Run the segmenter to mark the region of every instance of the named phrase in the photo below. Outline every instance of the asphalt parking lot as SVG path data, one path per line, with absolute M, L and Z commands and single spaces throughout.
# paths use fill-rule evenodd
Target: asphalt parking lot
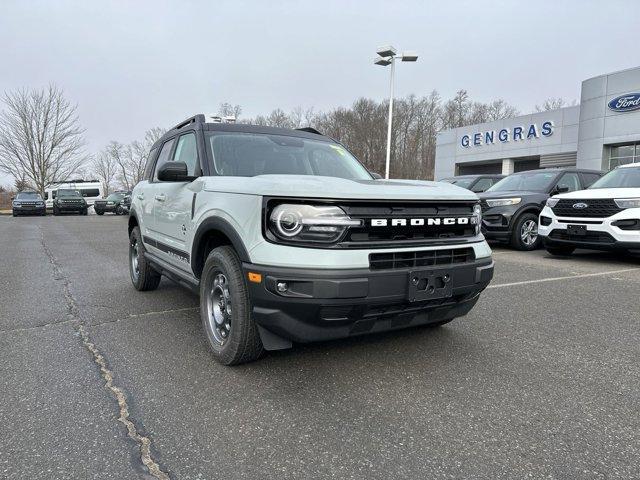
M 222 367 L 211 359 L 201 330 L 196 297 L 164 279 L 158 291 L 141 293 L 131 288 L 127 267 L 126 217 L 50 217 L 42 218 L 0 217 L 0 389 L 0 478 L 174 478 L 179 479 L 382 478 L 639 478 L 640 463 L 640 260 L 584 251 L 569 259 L 550 258 L 545 251 L 523 253 L 500 248 L 495 249 L 496 276 L 472 313 L 438 330 L 422 328 L 307 346 L 269 355 L 255 363 L 233 368 Z

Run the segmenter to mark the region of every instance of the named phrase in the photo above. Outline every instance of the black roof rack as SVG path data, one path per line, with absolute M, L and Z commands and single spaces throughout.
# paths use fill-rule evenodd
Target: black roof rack
M 173 127 L 173 129 L 179 129 L 193 123 L 205 123 L 206 121 L 204 114 L 198 114 L 191 117 L 189 118 L 184 121 Z
M 303 131 L 309 133 L 317 134 L 319 135 L 323 135 L 321 132 L 316 129 L 312 127 L 303 127 L 301 128 L 296 128 L 296 130 Z

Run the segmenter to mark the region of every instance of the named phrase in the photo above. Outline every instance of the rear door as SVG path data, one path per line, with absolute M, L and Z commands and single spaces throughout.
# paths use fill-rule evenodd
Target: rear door
M 158 182 L 162 189 L 155 196 L 155 227 L 157 235 L 158 247 L 164 250 L 167 261 L 183 269 L 190 270 L 190 254 L 187 240 L 192 233 L 192 205 L 200 182 L 197 180 L 193 182 Z M 176 144 L 172 157 L 173 161 L 186 163 L 189 176 L 195 177 L 201 175 L 200 161 L 198 154 L 196 132 L 190 131 L 177 137 Z

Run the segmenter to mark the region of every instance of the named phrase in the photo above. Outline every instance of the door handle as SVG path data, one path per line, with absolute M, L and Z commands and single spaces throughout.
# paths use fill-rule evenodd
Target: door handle
M 155 198 L 156 200 L 161 202 L 165 201 L 166 197 L 165 194 L 159 194 L 155 196 Z
M 142 194 L 137 194 L 137 198 L 140 200 L 144 200 L 144 195 Z

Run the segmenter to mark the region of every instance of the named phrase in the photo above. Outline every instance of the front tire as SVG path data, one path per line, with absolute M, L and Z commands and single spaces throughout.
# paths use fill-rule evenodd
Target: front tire
M 118 205 L 115 210 L 115 214 L 118 215 L 122 215 L 124 213 L 123 209 L 121 205 Z
M 549 254 L 556 256 L 569 256 L 574 252 L 575 248 L 576 247 L 568 246 L 547 246 L 546 249 Z
M 88 215 L 88 208 L 86 208 L 82 210 L 81 213 L 84 216 Z
M 237 365 L 258 359 L 263 354 L 263 347 L 256 324 L 251 317 L 251 307 L 248 291 L 237 254 L 231 246 L 221 246 L 211 251 L 205 263 L 200 283 L 200 308 L 203 327 L 213 355 L 222 365 Z
M 143 245 L 139 227 L 134 227 L 130 235 L 129 256 L 129 267 L 131 280 L 135 288 L 140 291 L 144 291 L 155 290 L 158 286 L 161 279 L 161 274 L 152 268 L 144 255 L 146 250 Z
M 59 214 L 59 210 L 55 205 L 53 208 L 53 214 L 54 216 L 58 216 Z
M 96 214 L 99 215 L 104 215 L 104 212 L 99 210 L 96 210 Z
M 518 250 L 525 251 L 530 251 L 539 248 L 541 241 L 540 237 L 538 234 L 538 215 L 531 213 L 524 213 L 517 218 L 515 224 L 510 244 Z

